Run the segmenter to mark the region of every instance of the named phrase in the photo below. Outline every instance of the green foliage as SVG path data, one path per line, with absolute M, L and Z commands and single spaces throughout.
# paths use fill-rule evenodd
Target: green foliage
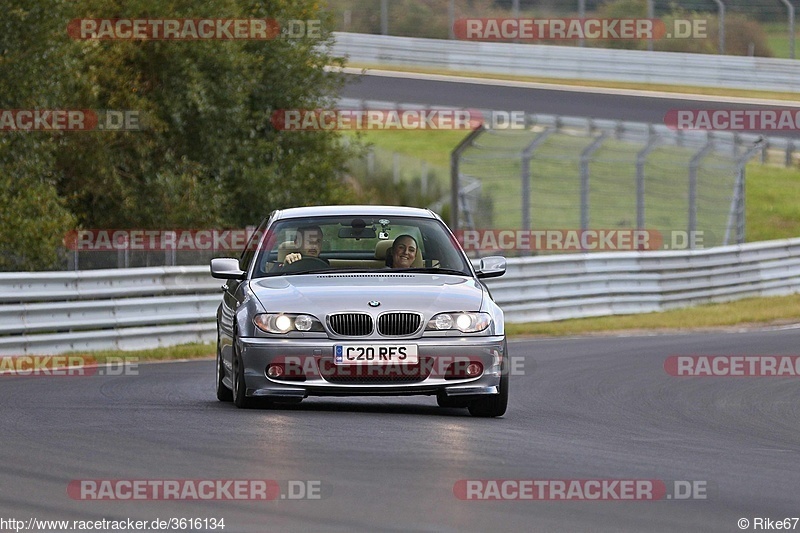
M 692 12 L 672 4 L 669 12 L 659 17 L 663 22 L 668 33 L 672 31 L 675 19 L 699 21 L 704 25 L 705 37 L 679 38 L 661 38 L 654 42 L 653 49 L 657 51 L 700 53 L 713 54 L 718 52 L 719 32 L 719 17 L 709 12 Z M 728 13 L 725 18 L 725 55 L 750 55 L 752 46 L 752 55 L 756 56 L 771 57 L 773 54 L 769 47 L 764 29 L 758 22 L 738 13 Z M 642 18 L 647 16 L 647 0 L 610 0 L 600 6 L 598 16 L 605 18 Z M 647 41 L 639 40 L 613 40 L 597 44 L 605 47 L 643 50 L 647 48 Z
M 752 55 L 763 57 L 773 57 L 773 52 L 768 43 L 767 36 L 761 24 L 757 21 L 740 14 L 727 14 L 725 18 L 725 55 L 750 55 L 752 45 Z M 717 16 L 708 16 L 708 40 L 714 43 L 718 43 L 719 35 L 719 25 Z
M 341 178 L 352 150 L 343 148 L 336 132 L 278 132 L 269 121 L 274 110 L 290 108 L 316 108 L 328 105 L 343 79 L 323 67 L 344 63 L 330 54 L 332 39 L 327 18 L 314 0 L 277 0 L 267 3 L 254 0 L 12 0 L 0 23 L 0 109 L 50 108 L 134 111 L 140 115 L 143 131 L 122 131 L 2 133 L 0 174 L 21 184 L 15 202 L 20 219 L 3 218 L 0 228 L 0 252 L 4 256 L 20 256 L 11 236 L 19 231 L 15 224 L 37 224 L 38 211 L 22 209 L 34 203 L 62 213 L 57 223 L 90 228 L 242 227 L 257 222 L 273 209 L 295 205 L 343 202 L 350 198 Z M 67 36 L 67 21 L 76 18 L 270 18 L 280 21 L 322 19 L 322 38 L 281 38 L 265 41 L 164 41 L 157 40 L 75 41 Z
M 74 226 L 74 218 L 65 207 L 48 175 L 48 169 L 52 164 L 52 155 L 39 139 L 28 134 L 12 134 L 0 137 L 0 191 L 0 270 L 26 270 L 55 268 L 59 259 L 58 249 L 66 232 Z M 20 158 L 15 155 L 24 152 L 35 154 L 34 158 Z

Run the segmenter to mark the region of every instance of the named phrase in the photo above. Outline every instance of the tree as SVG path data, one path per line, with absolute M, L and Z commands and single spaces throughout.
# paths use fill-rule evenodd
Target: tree
M 332 35 L 319 5 L 311 0 L 275 0 L 268 3 L 252 0 L 77 0 L 11 0 L 10 16 L 0 21 L 0 109 L 46 108 L 132 111 L 139 114 L 144 127 L 141 131 L 44 132 L 11 134 L 27 138 L 14 144 L 12 157 L 0 158 L 0 173 L 10 174 L 9 159 L 20 159 L 17 179 L 41 184 L 54 190 L 53 199 L 79 226 L 89 228 L 146 228 L 240 226 L 256 223 L 275 207 L 348 201 L 350 193 L 341 180 L 352 149 L 343 146 L 336 132 L 278 132 L 269 121 L 274 110 L 288 108 L 316 108 L 330 105 L 343 77 L 324 68 L 344 62 L 331 56 Z M 289 20 L 322 19 L 321 38 L 278 38 L 266 41 L 70 40 L 66 22 L 76 18 L 156 18 L 272 18 L 285 25 Z M 5 222 L 0 234 L 14 230 Z M 7 137 L 0 150 L 11 150 Z

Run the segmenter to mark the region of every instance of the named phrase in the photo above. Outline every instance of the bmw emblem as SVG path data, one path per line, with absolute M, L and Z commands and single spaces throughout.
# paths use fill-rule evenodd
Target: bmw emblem
M 381 305 L 380 301 L 374 300 L 367 303 L 371 307 L 377 307 Z

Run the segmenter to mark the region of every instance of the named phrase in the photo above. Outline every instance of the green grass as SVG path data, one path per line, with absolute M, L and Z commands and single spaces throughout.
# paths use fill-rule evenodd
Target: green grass
M 751 298 L 728 303 L 704 305 L 655 313 L 566 320 L 554 322 L 515 324 L 506 324 L 506 333 L 510 336 L 529 336 L 533 335 L 560 336 L 594 333 L 628 331 L 661 331 L 666 332 L 693 329 L 709 329 L 729 327 L 746 327 L 770 325 L 779 325 L 800 322 L 800 294 L 780 297 Z
M 800 171 L 796 168 L 788 168 L 765 166 L 752 162 L 747 166 L 746 199 L 746 220 L 747 240 L 751 242 L 774 239 L 800 237 L 800 204 L 797 200 L 800 196 Z
M 783 58 L 785 59 L 790 57 L 790 46 L 789 39 L 788 22 L 782 22 L 780 23 L 762 23 L 764 29 L 767 34 L 767 43 L 772 51 L 775 58 Z M 800 29 L 800 25 L 796 19 L 795 24 L 795 58 L 800 57 Z
M 213 357 L 215 354 L 215 347 L 213 343 L 204 344 L 200 343 L 193 343 L 169 347 L 161 347 L 152 349 L 128 351 L 112 350 L 104 350 L 88 352 L 95 361 L 100 364 L 105 363 L 110 361 L 117 362 L 121 359 L 132 362 L 204 358 Z M 64 355 L 85 355 L 87 352 L 72 352 Z

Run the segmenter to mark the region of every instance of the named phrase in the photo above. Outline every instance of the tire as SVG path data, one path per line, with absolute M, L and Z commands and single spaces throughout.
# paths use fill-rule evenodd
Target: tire
M 244 366 L 236 348 L 236 341 L 234 336 L 233 349 L 233 387 L 232 396 L 235 406 L 239 408 L 251 408 L 255 406 L 255 399 L 251 397 L 246 397 L 246 386 L 244 372 Z
M 465 408 L 469 407 L 471 401 L 469 398 L 457 397 L 449 397 L 443 392 L 438 392 L 436 396 L 437 403 L 439 407 L 448 408 Z
M 506 411 L 508 403 L 509 381 L 508 352 L 506 343 L 504 343 L 504 349 L 503 360 L 501 366 L 501 375 L 498 394 L 474 400 L 468 408 L 471 415 L 477 417 L 498 417 L 503 415 Z
M 216 366 L 216 396 L 219 401 L 224 402 L 229 402 L 233 401 L 233 391 L 223 384 L 224 368 L 220 350 L 219 337 L 217 343 Z

